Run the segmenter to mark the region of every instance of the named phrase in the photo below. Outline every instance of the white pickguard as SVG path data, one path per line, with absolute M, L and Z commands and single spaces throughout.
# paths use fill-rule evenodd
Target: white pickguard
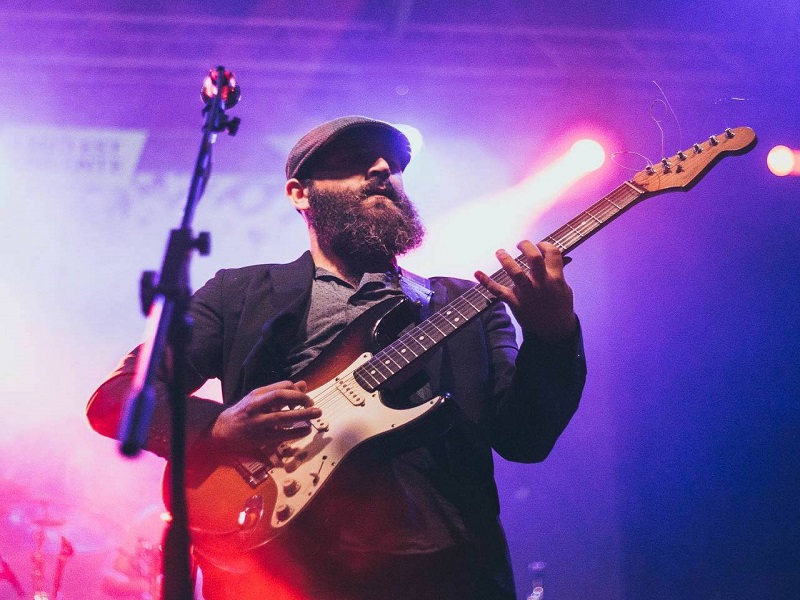
M 354 370 L 373 356 L 369 353 L 364 353 L 337 377 L 308 394 L 322 410 L 322 417 L 312 422 L 311 432 L 304 437 L 281 444 L 277 449 L 275 456 L 270 457 L 274 467 L 268 472 L 278 486 L 278 498 L 271 519 L 271 526 L 275 528 L 283 527 L 293 519 L 319 490 L 349 452 L 366 440 L 409 424 L 444 402 L 444 397 L 438 396 L 416 407 L 400 409 L 389 408 L 380 402 L 379 392 L 368 392 L 358 385 L 352 375 Z

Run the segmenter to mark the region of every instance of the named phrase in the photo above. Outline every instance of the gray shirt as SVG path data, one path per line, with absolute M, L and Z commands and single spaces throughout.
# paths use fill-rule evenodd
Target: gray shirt
M 311 300 L 306 319 L 299 329 L 295 343 L 288 356 L 288 362 L 292 376 L 297 373 L 311 362 L 351 321 L 371 307 L 389 297 L 403 294 L 398 272 L 374 273 L 364 273 L 357 288 L 323 268 L 317 267 L 312 285 Z

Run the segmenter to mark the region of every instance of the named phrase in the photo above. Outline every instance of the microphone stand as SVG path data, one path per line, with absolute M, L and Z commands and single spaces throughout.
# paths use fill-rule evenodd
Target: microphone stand
M 205 101 L 203 135 L 180 228 L 171 230 L 160 274 L 150 271 L 143 273 L 140 284 L 141 305 L 147 321 L 130 394 L 124 408 L 118 434 L 121 453 L 129 457 L 136 456 L 144 446 L 156 403 L 156 376 L 165 358 L 169 373 L 168 396 L 171 409 L 170 482 L 170 510 L 172 517 L 164 537 L 162 600 L 193 600 L 193 592 L 189 534 L 185 490 L 185 443 L 186 401 L 185 386 L 186 351 L 191 334 L 191 324 L 187 312 L 191 293 L 189 285 L 189 262 L 193 249 L 205 257 L 210 252 L 210 235 L 204 231 L 195 237 L 191 228 L 194 212 L 210 177 L 212 146 L 219 132 L 226 131 L 231 135 L 236 135 L 240 119 L 228 119 L 225 110 L 237 103 L 240 93 L 232 73 L 221 66 L 210 72 L 203 85 L 202 94 Z

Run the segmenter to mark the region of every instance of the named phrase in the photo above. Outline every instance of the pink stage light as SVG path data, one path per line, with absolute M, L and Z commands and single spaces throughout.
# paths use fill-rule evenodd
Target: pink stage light
M 583 173 L 588 173 L 598 169 L 605 163 L 605 151 L 600 143 L 592 139 L 585 138 L 577 141 L 573 144 L 566 157 L 571 162 L 575 168 Z
M 800 150 L 795 150 L 783 145 L 779 145 L 772 148 L 767 156 L 767 164 L 770 171 L 777 176 L 800 175 Z
M 470 278 L 476 267 L 491 269 L 495 266 L 494 251 L 501 246 L 513 252 L 516 243 L 527 236 L 532 225 L 561 199 L 566 191 L 604 164 L 606 155 L 602 145 L 596 140 L 583 138 L 574 142 L 566 151 L 554 157 L 550 163 L 540 167 L 516 184 L 493 195 L 455 206 L 444 214 L 428 223 L 428 230 L 431 239 L 447 240 L 459 252 L 441 252 L 427 243 L 404 259 L 405 265 L 424 273 L 445 272 Z

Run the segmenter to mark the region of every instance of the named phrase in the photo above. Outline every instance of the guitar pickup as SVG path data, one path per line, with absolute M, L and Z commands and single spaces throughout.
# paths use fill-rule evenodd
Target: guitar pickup
M 349 402 L 355 406 L 365 406 L 367 392 L 356 383 L 354 379 L 347 379 L 337 378 L 336 383 L 337 389 L 346 397 Z

